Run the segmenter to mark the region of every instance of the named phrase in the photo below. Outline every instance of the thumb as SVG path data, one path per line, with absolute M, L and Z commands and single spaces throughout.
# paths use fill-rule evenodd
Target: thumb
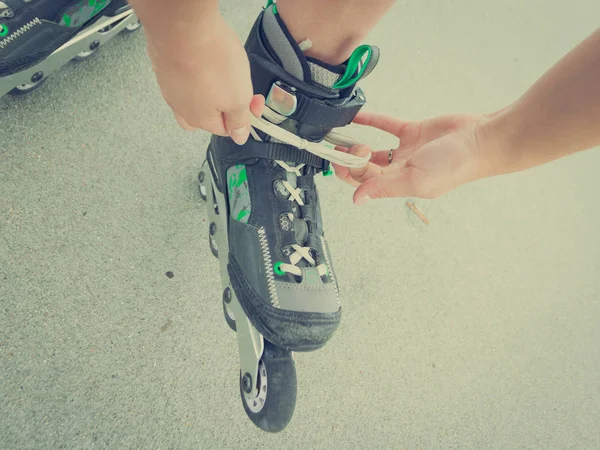
M 402 173 L 400 174 L 393 174 L 383 175 L 369 179 L 359 186 L 354 193 L 354 203 L 358 206 L 362 206 L 372 199 L 400 197 L 410 197 L 415 196 L 415 190 L 409 174 Z
M 262 116 L 264 108 L 265 108 L 265 97 L 259 94 L 257 94 L 253 96 L 253 97 L 250 104 L 250 110 L 252 114 L 256 117 L 260 118 Z
M 223 115 L 225 128 L 230 136 L 236 144 L 241 145 L 245 144 L 249 136 L 250 128 L 250 111 L 248 105 L 239 109 L 226 112 Z

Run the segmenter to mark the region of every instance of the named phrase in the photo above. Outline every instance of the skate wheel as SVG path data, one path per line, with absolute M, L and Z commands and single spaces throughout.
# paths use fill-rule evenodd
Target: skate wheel
M 218 246 L 216 240 L 216 223 L 212 222 L 209 227 L 209 243 L 210 249 L 213 255 L 217 258 L 219 257 L 218 252 Z
M 206 164 L 206 160 L 202 166 L 201 170 L 198 175 L 198 184 L 199 188 L 200 196 L 203 201 L 207 201 L 207 189 L 206 185 L 207 179 L 207 175 L 205 171 Z
M 104 34 L 112 30 L 114 26 L 114 24 L 111 24 L 106 26 L 101 29 L 100 28 L 97 32 L 101 34 Z
M 22 84 L 17 86 L 8 93 L 16 96 L 25 95 L 40 87 L 44 82 L 46 78 L 42 72 L 36 72 L 32 77 L 30 83 Z
M 75 61 L 82 61 L 87 59 L 91 56 L 97 51 L 100 46 L 100 42 L 96 40 L 91 43 L 90 44 L 88 49 L 81 52 L 76 56 L 72 59 Z
M 130 23 L 124 28 L 129 32 L 134 32 L 138 30 L 142 25 L 140 21 L 138 20 L 135 22 Z
M 249 374 L 240 374 L 240 391 L 243 404 L 246 414 L 255 425 L 265 431 L 274 433 L 283 430 L 291 420 L 295 407 L 297 391 L 297 381 L 294 361 L 291 352 L 278 347 L 265 340 L 263 354 L 259 363 L 258 378 L 255 382 L 259 392 L 255 397 L 247 392 L 252 390 L 253 382 Z
M 235 317 L 229 307 L 229 303 L 231 302 L 232 296 L 231 288 L 229 286 L 223 293 L 223 298 L 222 300 L 224 316 L 226 321 L 228 325 L 233 331 L 237 331 Z

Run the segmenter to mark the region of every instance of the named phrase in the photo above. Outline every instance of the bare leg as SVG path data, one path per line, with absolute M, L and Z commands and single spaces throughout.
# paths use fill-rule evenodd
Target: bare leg
M 393 4 L 395 0 L 278 0 L 277 5 L 277 10 L 298 43 L 306 39 L 310 39 L 314 46 L 304 54 L 336 66 L 346 60 Z

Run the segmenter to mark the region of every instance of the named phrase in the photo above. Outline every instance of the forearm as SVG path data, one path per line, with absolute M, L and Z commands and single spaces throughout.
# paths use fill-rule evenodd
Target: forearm
M 600 145 L 600 29 L 563 58 L 541 78 L 516 102 L 495 115 L 483 126 L 484 144 L 497 153 L 490 156 L 491 163 L 500 174 L 522 170 L 583 150 Z
M 153 45 L 170 47 L 172 52 L 176 53 L 180 51 L 187 54 L 193 50 L 194 46 L 203 44 L 197 40 L 191 40 L 189 35 L 204 36 L 208 39 L 213 38 L 212 31 L 218 21 L 222 20 L 218 8 L 218 0 L 168 0 L 128 0 L 144 26 L 146 35 L 152 40 Z M 190 33 L 191 29 L 196 33 Z

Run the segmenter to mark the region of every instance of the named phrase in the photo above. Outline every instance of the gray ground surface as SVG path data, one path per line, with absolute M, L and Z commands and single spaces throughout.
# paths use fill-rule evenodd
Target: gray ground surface
M 286 431 L 278 435 L 263 434 L 246 419 L 238 395 L 236 340 L 222 319 L 217 263 L 208 251 L 206 216 L 194 182 L 205 152 L 207 134 L 180 132 L 160 96 L 145 54 L 143 33 L 117 37 L 89 62 L 69 65 L 30 97 L 0 101 L 0 448 L 526 448 L 600 448 L 600 238 L 598 205 L 600 152 L 590 151 L 525 173 L 477 182 L 434 201 L 416 201 L 432 222 L 427 228 L 406 211 L 403 200 L 380 201 L 359 210 L 351 204 L 351 189 L 330 178 L 321 183 L 325 220 L 343 295 L 344 321 L 333 341 L 320 352 L 298 355 L 299 396 L 294 419 Z M 562 55 L 595 29 L 600 15 L 599 3 L 588 1 L 441 1 L 399 2 L 369 37 L 382 48 L 382 64 L 363 84 L 372 109 L 412 118 L 457 111 L 491 111 L 514 99 Z M 223 11 L 244 38 L 262 2 L 224 2 Z M 372 131 L 360 136 L 378 148 L 388 148 L 395 140 Z

